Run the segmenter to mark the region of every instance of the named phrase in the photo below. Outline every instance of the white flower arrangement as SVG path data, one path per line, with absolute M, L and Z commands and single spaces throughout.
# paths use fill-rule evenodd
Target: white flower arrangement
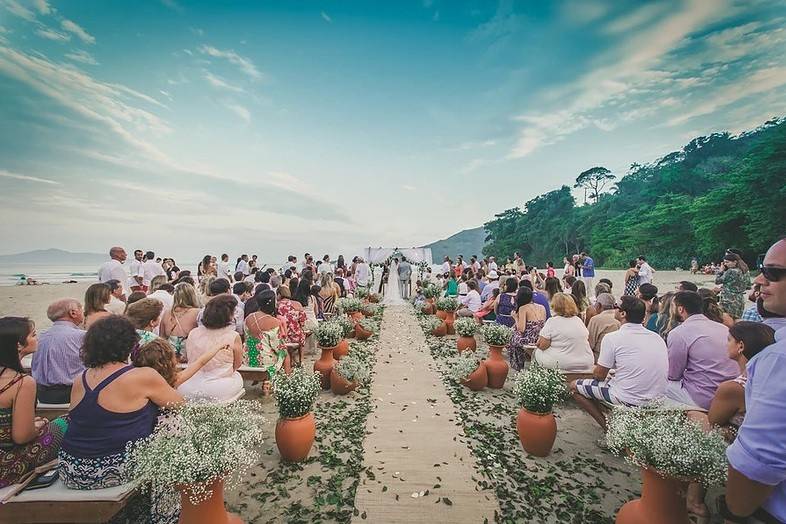
M 337 304 L 337 308 L 341 313 L 348 314 L 361 311 L 363 304 L 362 300 L 358 298 L 346 297 L 338 299 Z M 356 294 L 358 293 L 361 288 L 356 289 Z
M 430 334 L 441 325 L 443 321 L 435 317 L 431 316 L 425 316 L 420 319 L 420 324 L 422 328 L 426 334 Z
M 519 373 L 514 383 L 513 392 L 523 407 L 530 412 L 543 414 L 552 412 L 554 405 L 567 399 L 569 393 L 564 377 L 559 369 L 546 368 L 533 361 L 526 371 Z
M 480 364 L 480 358 L 473 352 L 467 351 L 462 353 L 451 361 L 448 373 L 448 375 L 453 381 L 460 382 L 464 380 L 477 369 Z
M 332 321 L 337 323 L 341 325 L 342 329 L 342 338 L 345 338 L 353 332 L 355 328 L 354 322 L 348 317 L 344 315 L 337 315 Z
M 510 341 L 514 331 L 510 328 L 501 324 L 494 323 L 484 325 L 481 329 L 481 332 L 487 344 L 495 346 L 506 346 Z
M 366 304 L 361 307 L 361 311 L 369 316 L 375 316 L 378 310 L 378 306 L 374 304 Z
M 452 312 L 456 311 L 459 307 L 459 303 L 457 299 L 453 297 L 445 297 L 437 300 L 436 305 L 437 309 L 441 311 Z
M 184 486 L 192 504 L 199 504 L 212 496 L 212 490 L 208 488 L 215 480 L 222 479 L 230 486 L 236 485 L 259 460 L 260 446 L 263 442 L 262 428 L 266 422 L 259 403 L 246 400 L 239 400 L 229 404 L 211 403 L 203 400 L 189 402 L 160 416 L 153 433 L 148 437 L 128 444 L 126 471 L 130 478 L 140 483 L 144 490 L 149 488 L 158 493 L 170 491 L 177 486 Z
M 372 333 L 375 333 L 377 330 L 377 323 L 370 319 L 363 318 L 359 323 L 363 329 Z
M 454 323 L 454 328 L 457 334 L 463 337 L 473 337 L 477 332 L 479 327 L 477 323 L 474 318 L 458 318 Z
M 359 287 L 355 290 L 354 297 L 358 299 L 363 299 L 368 297 L 370 293 L 368 289 L 363 287 Z
M 363 385 L 370 377 L 370 371 L 368 365 L 352 354 L 350 354 L 336 363 L 333 369 L 335 373 L 336 373 L 349 382 L 356 382 Z
M 344 326 L 336 320 L 320 322 L 314 332 L 318 345 L 323 348 L 331 348 L 337 346 L 343 337 L 344 335 Z
M 302 367 L 295 367 L 290 374 L 278 373 L 274 376 L 273 385 L 273 390 L 280 417 L 285 418 L 300 418 L 310 412 L 321 390 L 321 381 L 320 374 L 316 372 L 311 372 Z
M 442 290 L 437 286 L 431 283 L 422 283 L 422 292 L 425 298 L 437 298 L 441 296 Z
M 625 458 L 628 462 L 637 466 L 650 468 L 664 475 L 700 482 L 706 486 L 721 485 L 726 479 L 728 465 L 726 455 L 727 444 L 720 432 L 716 430 L 705 432 L 697 422 L 688 419 L 682 411 L 655 411 L 649 405 L 637 408 L 621 407 L 615 408 L 608 419 L 607 444 L 612 452 Z

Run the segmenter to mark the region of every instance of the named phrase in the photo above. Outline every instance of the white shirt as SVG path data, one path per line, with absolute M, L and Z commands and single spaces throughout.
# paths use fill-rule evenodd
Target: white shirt
M 230 266 L 228 260 L 227 262 L 219 261 L 217 268 L 218 277 L 226 277 L 231 283 L 233 274 L 231 271 Z
M 154 277 L 166 274 L 161 265 L 154 260 L 146 260 L 142 265 L 143 286 L 149 286 L 151 281 Z
M 639 324 L 624 323 L 618 331 L 606 334 L 602 340 L 598 361 L 598 365 L 617 371 L 608 382 L 611 394 L 622 402 L 635 405 L 641 405 L 664 394 L 668 379 L 668 359 L 667 346 L 660 336 Z
M 545 350 L 536 350 L 534 357 L 543 367 L 558 368 L 567 372 L 591 372 L 594 364 L 594 356 L 588 342 L 588 331 L 580 317 L 576 316 L 570 317 L 564 317 L 554 315 L 547 320 L 540 332 L 540 336 L 550 340 L 550 347 Z
M 137 281 L 136 277 L 140 277 L 144 278 L 143 262 L 134 259 L 130 264 L 130 269 L 128 282 L 130 287 L 144 285 Z
M 126 307 L 126 303 L 122 301 L 113 295 L 111 295 L 109 304 L 105 305 L 105 309 L 111 313 L 117 315 L 123 315 Z
M 152 298 L 160 301 L 164 306 L 159 317 L 159 325 L 154 328 L 153 332 L 157 335 L 159 334 L 160 322 L 166 312 L 170 311 L 172 308 L 174 300 L 174 297 L 166 291 L 158 289 L 154 292 L 149 294 L 147 298 Z
M 369 280 L 370 274 L 370 270 L 368 265 L 364 262 L 357 265 L 355 272 L 355 279 L 358 285 L 363 286 L 367 285 Z
M 482 302 L 479 293 L 475 290 L 470 290 L 468 294 L 464 297 L 460 298 L 461 303 L 465 305 L 468 309 L 474 313 L 478 311 L 482 306 Z
M 639 269 L 639 284 L 646 283 L 652 283 L 653 275 L 653 270 L 650 265 L 646 262 L 644 262 Z
M 236 272 L 241 272 L 245 275 L 249 275 L 250 273 L 250 269 L 249 265 L 247 261 L 241 259 L 236 268 Z
M 127 286 L 127 281 L 128 277 L 121 262 L 114 259 L 112 259 L 102 264 L 98 271 L 98 281 L 104 283 L 110 280 L 118 280 L 121 286 Z
M 449 262 L 446 261 L 442 263 L 441 270 L 441 274 L 451 273 L 451 267 Z
M 458 285 L 458 294 L 461 296 L 465 296 L 467 295 L 469 291 L 468 284 L 465 282 L 460 282 Z
M 323 261 L 320 265 L 318 269 L 318 273 L 321 274 L 332 273 L 333 271 L 332 265 L 328 262 Z
M 491 261 L 489 264 L 489 271 L 496 271 L 498 270 L 498 266 L 496 262 L 495 261 Z

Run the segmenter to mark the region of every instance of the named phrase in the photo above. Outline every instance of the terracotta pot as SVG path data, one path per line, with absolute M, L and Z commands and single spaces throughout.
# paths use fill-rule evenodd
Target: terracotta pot
M 375 314 L 369 311 L 365 311 L 365 309 L 362 313 L 363 316 L 367 317 L 371 317 Z
M 509 366 L 502 355 L 503 346 L 493 346 L 489 345 L 489 357 L 485 362 L 489 378 L 489 388 L 500 389 L 503 387 L 509 372 Z
M 359 324 L 356 324 L 355 331 L 355 335 L 358 340 L 366 340 L 372 336 L 373 332 L 369 331 L 364 328 Z
M 321 381 L 322 389 L 330 389 L 330 374 L 335 363 L 335 359 L 333 357 L 333 352 L 337 347 L 327 348 L 320 347 L 322 353 L 319 359 L 314 364 L 313 369 L 321 374 Z
M 276 444 L 279 450 L 282 459 L 288 462 L 299 462 L 305 460 L 308 456 L 315 439 L 316 429 L 314 414 L 310 412 L 298 418 L 279 418 L 276 425 L 275 432 Z
M 437 310 L 436 312 L 436 316 L 441 319 L 444 320 L 447 318 L 447 312 L 441 310 Z
M 379 298 L 375 295 L 370 297 L 369 298 L 369 302 L 375 304 L 379 302 Z
M 358 321 L 362 319 L 363 317 L 363 313 L 359 311 L 355 311 L 357 312 L 354 312 L 349 315 L 353 320 Z
M 476 370 L 469 375 L 466 379 L 462 381 L 462 384 L 474 391 L 478 391 L 484 389 L 488 383 L 488 377 L 484 361 L 480 361 L 480 364 Z
M 629 502 L 622 506 L 616 517 L 616 524 L 686 524 L 690 522 L 687 511 L 684 490 L 685 480 L 661 476 L 657 471 L 647 468 L 641 468 L 642 484 L 642 491 L 641 498 Z
M 349 343 L 347 339 L 342 339 L 333 351 L 333 357 L 335 360 L 339 360 L 347 355 L 349 351 Z
M 423 305 L 421 309 L 422 313 L 426 315 L 430 315 L 434 313 L 433 305 L 427 302 L 427 303 Z
M 431 332 L 432 335 L 438 337 L 444 337 L 447 333 L 447 326 L 444 321 L 441 324 Z
M 459 353 L 464 352 L 462 351 L 469 350 L 474 351 L 477 349 L 477 345 L 476 340 L 474 336 L 470 337 L 460 336 L 457 340 L 457 348 Z
M 454 324 L 455 318 L 455 312 L 446 312 L 446 318 L 444 319 L 447 326 L 447 335 L 451 335 L 455 334 Z
M 357 382 L 350 382 L 345 379 L 340 375 L 333 370 L 330 376 L 330 388 L 333 393 L 337 395 L 345 395 L 352 391 L 354 391 L 358 386 Z
M 206 500 L 196 505 L 192 504 L 189 495 L 188 486 L 178 486 L 178 491 L 180 491 L 181 509 L 179 523 L 184 524 L 240 524 L 243 522 L 239 516 L 227 512 L 224 505 L 224 483 L 223 479 L 215 479 L 208 487 L 212 492 L 211 496 Z
M 553 413 L 535 413 L 522 408 L 519 412 L 517 419 L 517 429 L 521 443 L 525 451 L 534 456 L 544 457 L 550 454 L 556 438 L 557 426 Z

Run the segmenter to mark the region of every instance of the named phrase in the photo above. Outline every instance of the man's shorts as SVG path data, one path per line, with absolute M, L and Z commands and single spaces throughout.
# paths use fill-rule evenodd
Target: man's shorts
M 607 381 L 599 381 L 595 379 L 579 379 L 575 381 L 576 389 L 581 395 L 594 400 L 603 401 L 614 404 L 623 404 L 612 394 Z

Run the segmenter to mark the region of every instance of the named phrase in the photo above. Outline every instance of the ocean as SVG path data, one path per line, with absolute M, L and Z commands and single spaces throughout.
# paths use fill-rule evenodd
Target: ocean
M 22 276 L 36 280 L 37 282 L 53 284 L 74 281 L 80 282 L 91 281 L 97 281 L 97 276 L 98 266 L 72 265 L 58 265 L 38 263 L 39 264 L 30 263 L 28 264 L 0 264 L 0 286 L 13 286 L 19 284 L 22 280 Z

